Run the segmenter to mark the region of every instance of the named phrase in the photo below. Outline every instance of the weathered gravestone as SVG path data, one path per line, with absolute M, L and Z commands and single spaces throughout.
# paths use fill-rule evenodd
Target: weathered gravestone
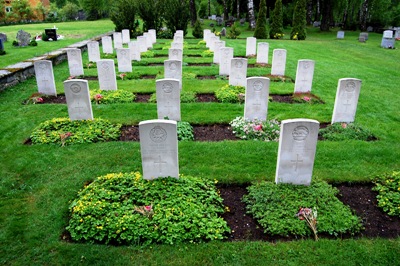
M 84 75 L 84 73 L 82 61 L 81 50 L 77 48 L 70 48 L 68 49 L 67 50 L 67 55 L 69 68 L 70 76 L 77 76 Z
M 359 35 L 359 42 L 366 42 L 368 39 L 368 32 L 361 32 Z
M 22 30 L 19 30 L 17 33 L 16 38 L 20 47 L 21 45 L 22 47 L 27 46 L 29 45 L 31 38 L 31 34 Z
M 38 92 L 47 95 L 52 95 L 57 96 L 57 95 L 54 76 L 52 64 L 52 61 L 48 60 L 40 60 L 34 62 L 34 67 L 37 85 L 38 87 Z
M 231 60 L 231 65 L 229 77 L 229 85 L 237 86 L 241 86 L 245 87 L 247 83 L 246 77 L 247 75 L 247 59 L 243 58 L 234 58 L 232 59 Z
M 130 51 L 130 56 L 132 61 L 141 61 L 141 54 L 138 42 L 136 41 L 132 41 L 128 43 L 128 47 Z
M 114 32 L 113 35 L 114 47 L 115 49 L 119 48 L 123 48 L 122 35 L 122 33 L 120 32 Z
M 88 58 L 90 62 L 98 62 L 96 61 L 100 60 L 100 54 L 99 43 L 96 41 L 90 41 L 87 43 L 88 53 Z
M 181 121 L 180 100 L 180 81 L 176 79 L 162 79 L 156 81 L 156 87 L 157 109 L 158 119 L 164 119 L 168 118 L 170 120 Z
M 4 51 L 4 46 L 3 41 L 4 40 L 0 39 L 0 52 L 3 51 Z
M 315 65 L 315 61 L 311 60 L 298 60 L 298 62 L 296 74 L 296 79 L 295 84 L 294 93 L 300 93 L 311 92 L 312 86 L 313 77 Z
M 112 54 L 114 52 L 113 49 L 112 38 L 109 36 L 103 36 L 102 39 L 102 43 L 103 53 L 110 54 Z
M 164 63 L 164 78 L 169 79 L 175 79 L 179 80 L 180 84 L 180 88 L 182 88 L 182 61 L 178 60 L 165 60 Z
M 97 68 L 99 84 L 100 90 L 117 90 L 116 74 L 114 60 L 112 59 L 102 59 L 97 62 Z
M 337 39 L 344 39 L 345 32 L 343 31 L 338 31 L 337 34 Z
M 137 39 L 138 44 L 140 52 L 146 52 L 147 50 L 147 44 L 146 37 L 142 36 L 138 36 Z
M 244 118 L 247 120 L 254 120 L 256 119 L 260 121 L 266 121 L 267 117 L 268 104 L 270 80 L 269 78 L 259 77 L 252 77 L 247 79 L 247 83 L 245 97 L 245 103 Z
M 269 60 L 269 43 L 263 42 L 259 42 L 257 46 L 257 54 L 256 63 L 263 64 L 268 64 Z
M 55 28 L 51 28 L 49 29 L 45 29 L 45 34 L 47 35 L 48 39 L 53 41 L 57 41 L 57 32 Z
M 256 55 L 257 39 L 254 37 L 247 37 L 246 42 L 246 56 L 252 56 Z
M 231 60 L 233 59 L 234 53 L 234 49 L 230 47 L 224 47 L 220 48 L 220 58 L 219 71 L 219 75 L 224 75 L 228 76 L 230 72 L 231 64 Z
M 0 33 L 0 40 L 4 41 L 3 42 L 3 43 L 7 41 L 7 35 L 4 33 Z
M 282 121 L 281 126 L 278 152 L 275 182 L 277 183 L 288 183 L 298 185 L 310 185 L 311 181 L 318 137 L 319 125 L 319 121 L 308 119 L 289 119 Z
M 130 53 L 130 49 L 128 48 L 117 48 L 116 51 L 117 53 L 118 69 L 119 72 L 132 72 L 132 65 Z
M 273 52 L 272 62 L 271 75 L 285 76 L 286 59 L 287 51 L 284 49 L 274 49 Z
M 161 177 L 170 177 L 179 178 L 178 150 L 177 129 L 177 122 L 172 120 L 153 120 L 143 121 L 139 123 L 139 127 L 140 145 L 142 162 L 143 176 L 144 179 L 151 180 Z
M 93 120 L 93 116 L 88 84 L 88 80 L 72 79 L 73 80 L 68 80 L 64 82 L 64 89 L 68 108 L 68 112 L 70 120 Z
M 226 29 L 227 28 L 223 27 L 220 32 L 220 36 L 226 36 Z
M 121 31 L 122 35 L 122 43 L 124 44 L 128 44 L 130 41 L 130 33 L 129 29 L 124 29 Z
M 393 38 L 393 31 L 391 30 L 387 30 L 383 32 L 383 35 L 381 43 L 381 47 L 385 48 L 392 49 L 395 47 L 395 38 Z
M 213 63 L 218 64 L 220 63 L 220 52 L 221 54 L 220 48 L 224 47 L 225 45 L 225 41 L 218 41 L 214 43 L 214 50 L 213 59 Z
M 361 85 L 361 80 L 352 78 L 344 78 L 339 80 L 336 95 L 333 113 L 332 119 L 331 123 L 341 122 L 350 123 L 354 122 L 356 112 L 357 108 Z
M 168 52 L 168 59 L 171 60 L 177 60 L 182 61 L 183 57 L 183 51 L 182 49 L 178 49 L 170 48 Z

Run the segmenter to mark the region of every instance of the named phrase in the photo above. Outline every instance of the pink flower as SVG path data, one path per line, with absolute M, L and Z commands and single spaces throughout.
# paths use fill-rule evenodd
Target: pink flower
M 309 97 L 305 96 L 304 95 L 303 100 L 308 102 L 312 99 Z
M 252 128 L 257 131 L 263 130 L 262 129 L 262 125 L 260 124 L 261 125 L 257 125 Z
M 145 210 L 147 211 L 151 211 L 152 210 L 152 206 L 150 204 L 149 206 L 145 206 Z
M 126 73 L 123 73 L 118 76 L 123 80 L 126 75 Z
M 341 123 L 341 127 L 345 129 L 346 127 L 347 129 L 347 123 Z
M 99 100 L 103 98 L 104 97 L 100 94 L 96 94 L 95 97 L 96 100 Z

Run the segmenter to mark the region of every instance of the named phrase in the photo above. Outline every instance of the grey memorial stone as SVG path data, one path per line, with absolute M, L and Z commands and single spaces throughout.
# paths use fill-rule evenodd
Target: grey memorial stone
M 344 39 L 345 33 L 344 31 L 338 31 L 337 34 L 337 39 Z
M 257 41 L 258 40 L 254 37 L 247 37 L 246 42 L 246 56 L 252 56 L 256 55 Z
M 130 49 L 128 48 L 117 48 L 116 51 L 117 53 L 118 69 L 119 72 L 132 72 L 132 66 L 130 53 Z
M 312 86 L 313 77 L 315 65 L 315 61 L 311 60 L 298 60 L 298 62 L 296 74 L 296 79 L 295 84 L 294 93 L 302 93 L 311 92 Z
M 96 41 L 90 41 L 87 43 L 88 53 L 88 57 L 90 62 L 98 62 L 96 61 L 100 60 L 100 54 L 99 43 Z
M 247 79 L 247 83 L 245 97 L 245 103 L 244 118 L 247 120 L 254 120 L 256 119 L 260 121 L 266 121 L 267 117 L 269 94 L 270 79 L 262 77 L 252 77 Z
M 19 30 L 17 33 L 16 38 L 18 42 L 19 46 L 28 46 L 31 40 L 31 34 L 22 30 Z
M 220 32 L 220 36 L 226 36 L 226 29 L 227 28 L 223 27 Z
M 312 177 L 319 127 L 319 121 L 308 119 L 290 119 L 288 120 L 283 120 L 281 126 L 278 152 L 275 182 L 277 183 L 288 183 L 298 185 L 310 185 Z
M 208 41 L 208 37 L 210 33 L 211 35 L 211 30 L 209 29 L 204 29 L 203 32 L 203 40 L 207 42 Z
M 84 80 L 76 79 L 71 79 L 73 80 L 68 80 L 64 82 L 64 89 L 68 108 L 68 112 L 70 120 L 93 120 L 93 116 L 88 84 L 88 81 Z
M 69 48 L 68 50 L 67 48 L 67 53 L 68 61 L 70 76 L 77 76 L 84 75 L 84 73 L 82 61 L 81 50 L 77 48 Z
M 383 35 L 381 43 L 381 47 L 391 49 L 395 48 L 395 41 L 396 41 L 394 37 L 393 36 L 393 31 L 391 30 L 387 30 L 383 32 Z
M 54 76 L 52 64 L 52 61 L 48 60 L 39 60 L 34 62 L 34 65 L 36 80 L 38 88 L 38 92 L 47 95 L 52 95 L 57 96 L 57 95 Z
M 4 46 L 3 41 L 4 40 L 0 39 L 0 51 L 4 51 Z
M 246 81 L 247 73 L 247 59 L 243 58 L 235 58 L 231 59 L 231 65 L 229 77 L 229 85 L 237 86 L 241 86 L 245 87 L 247 84 L 247 79 Z
M 284 49 L 274 49 L 273 51 L 272 66 L 271 71 L 271 75 L 285 76 L 286 61 L 287 51 Z
M 162 79 L 156 81 L 156 87 L 157 109 L 158 119 L 163 119 L 167 118 L 170 120 L 181 121 L 180 100 L 180 81 L 176 79 Z
M 114 60 L 112 59 L 102 59 L 97 62 L 97 68 L 99 84 L 100 90 L 117 90 L 116 74 Z
M 112 38 L 109 36 L 103 36 L 102 39 L 102 45 L 103 53 L 109 54 L 113 54 L 114 50 L 113 49 Z
M 228 76 L 230 72 L 231 62 L 232 58 L 233 60 L 234 53 L 234 49 L 230 47 L 224 47 L 220 48 L 220 58 L 219 71 L 219 75 L 224 75 Z
M 4 33 L 0 33 L 0 40 L 4 41 L 3 42 L 3 43 L 6 42 L 7 42 L 7 35 Z
M 161 177 L 170 177 L 179 178 L 178 150 L 177 129 L 177 122 L 172 120 L 158 120 L 153 120 L 143 121 L 139 123 L 140 146 L 143 172 L 143 178 L 147 180 L 152 180 Z
M 352 78 L 342 78 L 344 79 L 339 79 L 338 84 L 335 101 L 332 119 L 331 123 L 341 122 L 350 123 L 354 122 L 355 116 L 356 113 L 361 86 L 361 80 Z
M 362 32 L 359 34 L 359 38 L 364 38 L 364 41 L 367 41 L 369 36 L 368 32 Z
M 268 64 L 269 60 L 269 43 L 263 42 L 259 42 L 257 46 L 257 54 L 256 63 L 263 64 Z

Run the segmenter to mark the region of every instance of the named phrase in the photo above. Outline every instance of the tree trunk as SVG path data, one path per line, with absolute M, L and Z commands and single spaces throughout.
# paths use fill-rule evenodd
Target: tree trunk
M 191 22 L 191 26 L 194 27 L 194 25 L 197 19 L 197 15 L 196 8 L 195 0 L 190 0 L 190 4 L 189 2 L 190 8 L 190 12 Z
M 248 0 L 248 11 L 249 21 L 249 25 L 251 29 L 255 29 L 256 22 L 255 22 L 254 5 L 253 0 Z
M 360 25 L 360 29 L 361 31 L 365 31 L 367 27 L 368 8 L 368 0 L 364 0 L 361 7 L 360 14 L 360 22 L 359 20 Z
M 223 0 L 223 20 L 226 21 L 229 19 L 228 11 L 227 0 Z
M 208 16 L 211 16 L 211 0 L 208 0 Z
M 322 0 L 321 3 L 321 16 L 322 16 L 320 28 L 321 31 L 329 31 L 331 22 L 332 22 L 333 16 L 333 1 L 335 0 Z
M 307 10 L 306 21 L 307 25 L 312 25 L 313 21 L 312 22 L 313 8 L 313 0 L 308 0 L 307 5 Z
M 236 6 L 237 9 L 237 20 L 240 20 L 240 0 L 238 0 L 236 1 L 237 7 Z

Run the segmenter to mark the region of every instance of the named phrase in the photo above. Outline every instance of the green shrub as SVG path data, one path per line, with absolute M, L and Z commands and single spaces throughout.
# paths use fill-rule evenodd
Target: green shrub
M 190 124 L 189 122 L 178 121 L 177 124 L 177 128 L 178 140 L 181 141 L 193 141 L 194 139 L 194 132 L 193 128 Z
M 238 137 L 245 140 L 250 140 L 271 141 L 278 141 L 280 133 L 280 123 L 275 120 L 266 121 L 252 120 L 246 120 L 242 117 L 237 117 L 232 121 L 230 123 L 234 134 Z
M 102 119 L 86 120 L 76 120 L 72 121 L 68 118 L 56 118 L 44 122 L 37 126 L 33 131 L 30 137 L 33 144 L 57 144 L 62 146 L 79 143 L 90 143 L 106 141 L 118 140 L 120 133 L 120 129 L 121 125 L 119 124 L 114 125 L 107 121 Z
M 201 25 L 199 20 L 196 20 L 196 24 L 195 22 L 194 27 L 192 31 L 192 35 L 196 38 L 203 38 L 203 29 Z
M 376 139 L 372 132 L 367 129 L 364 129 L 360 126 L 354 123 L 335 123 L 326 127 L 327 128 L 320 129 L 319 134 L 323 139 L 328 140 L 334 141 L 353 140 L 360 140 L 367 141 Z
M 306 6 L 306 0 L 298 0 L 295 5 L 295 7 L 293 19 L 293 25 L 290 36 L 290 39 L 295 40 L 305 40 L 306 38 L 306 15 L 307 11 Z
M 271 25 L 269 34 L 271 39 L 280 39 L 284 37 L 283 30 L 283 15 L 282 0 L 276 0 L 275 5 L 275 6 L 272 12 L 270 25 Z
M 360 218 L 352 214 L 351 209 L 336 198 L 338 190 L 325 182 L 314 180 L 310 186 L 306 186 L 286 184 L 276 184 L 273 182 L 261 182 L 248 187 L 249 194 L 244 196 L 243 200 L 247 205 L 248 212 L 254 216 L 264 229 L 264 232 L 272 235 L 289 236 L 287 235 L 302 236 L 310 236 L 312 232 L 304 220 L 300 220 L 296 215 L 300 208 L 307 208 L 316 209 L 318 214 L 317 219 L 317 229 L 319 233 L 325 233 L 336 236 L 347 233 L 353 234 L 359 232 L 362 228 L 361 222 Z
M 114 173 L 99 177 L 92 183 L 79 192 L 77 197 L 70 206 L 70 219 L 67 228 L 73 240 L 80 241 L 144 245 L 155 243 L 175 244 L 184 242 L 197 243 L 212 240 L 222 240 L 230 230 L 225 221 L 218 216 L 224 212 L 222 201 L 215 186 L 214 181 L 182 175 L 179 179 L 171 178 L 159 178 L 151 181 L 142 179 L 140 172 L 133 173 Z
M 375 185 L 376 186 L 372 189 L 378 192 L 377 198 L 378 202 L 378 206 L 382 208 L 387 214 L 394 216 L 400 216 L 400 171 L 394 171 L 390 174 L 386 174 L 379 177 L 374 181 Z
M 204 57 L 213 57 L 214 53 L 210 50 L 206 50 L 202 52 L 201 56 Z
M 241 86 L 235 86 L 227 84 L 220 88 L 216 90 L 215 95 L 217 99 L 221 102 L 226 103 L 237 103 L 243 101 L 244 98 L 240 96 L 245 94 L 245 87 Z
M 147 52 L 141 52 L 141 58 L 154 58 L 154 52 L 150 51 L 145 51 Z
M 258 39 L 267 39 L 268 35 L 267 25 L 266 12 L 266 2 L 265 0 L 261 0 L 260 3 L 259 11 L 255 29 L 254 34 L 253 36 Z
M 131 92 L 126 91 L 122 90 L 104 90 L 92 89 L 94 90 L 90 90 L 90 93 L 91 101 L 98 104 L 122 103 L 128 103 L 133 102 L 136 98 L 135 94 Z
M 229 30 L 227 34 L 227 38 L 230 39 L 237 39 L 241 33 L 241 31 L 236 27 L 236 23 L 233 23 Z

